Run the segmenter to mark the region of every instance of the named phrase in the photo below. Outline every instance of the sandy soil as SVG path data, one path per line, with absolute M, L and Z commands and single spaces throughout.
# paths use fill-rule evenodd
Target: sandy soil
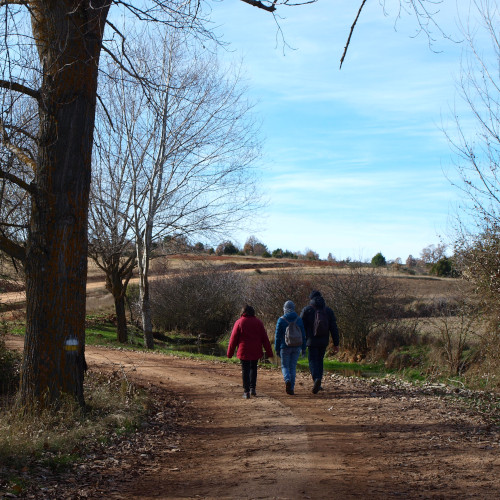
M 85 478 L 85 484 L 75 485 L 75 478 L 59 479 L 60 498 L 98 498 L 121 499 L 178 498 L 235 499 L 243 498 L 310 499 L 464 498 L 500 499 L 500 429 L 483 420 L 480 415 L 463 409 L 459 391 L 452 397 L 445 395 L 441 387 L 412 388 L 390 381 L 362 380 L 335 375 L 324 378 L 323 391 L 316 395 L 311 394 L 312 382 L 307 374 L 299 374 L 295 397 L 286 395 L 280 371 L 275 368 L 259 368 L 256 399 L 242 400 L 240 366 L 184 359 L 156 354 L 87 347 L 87 359 L 90 370 L 120 370 L 138 383 L 156 389 L 157 419 L 176 421 L 175 429 L 167 433 L 167 425 L 146 428 L 143 434 L 149 434 L 148 446 L 138 437 L 127 445 L 129 452 L 100 458 L 99 474 L 95 474 L 96 456 L 89 460 L 88 467 L 95 467 Z M 20 341 L 10 338 L 9 345 L 20 348 Z M 180 404 L 177 411 L 172 406 L 174 398 Z

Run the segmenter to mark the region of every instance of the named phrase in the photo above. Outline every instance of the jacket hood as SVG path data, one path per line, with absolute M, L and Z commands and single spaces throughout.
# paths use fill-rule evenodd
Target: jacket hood
M 291 311 L 285 314 L 284 313 L 284 318 L 288 321 L 294 321 L 298 316 L 299 315 L 295 312 L 297 311 Z
M 309 304 L 317 309 L 323 309 L 326 305 L 324 298 L 320 295 L 315 295 L 317 296 L 312 297 Z

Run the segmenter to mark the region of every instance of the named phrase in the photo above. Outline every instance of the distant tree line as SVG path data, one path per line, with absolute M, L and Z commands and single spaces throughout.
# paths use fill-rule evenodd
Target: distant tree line
M 255 236 L 249 236 L 242 247 L 230 240 L 224 240 L 215 247 L 200 242 L 190 243 L 184 234 L 165 236 L 161 242 L 155 245 L 156 249 L 162 249 L 164 255 L 184 253 L 198 253 L 211 255 L 224 256 L 238 255 L 243 256 L 253 256 L 266 258 L 289 259 L 316 261 L 322 260 L 317 252 L 308 248 L 303 252 L 279 248 L 272 250 Z M 431 274 L 442 277 L 457 277 L 459 273 L 454 258 L 446 255 L 447 245 L 442 242 L 436 245 L 432 244 L 422 249 L 418 258 L 410 254 L 404 263 L 400 257 L 390 261 L 380 252 L 374 255 L 370 261 L 358 261 L 348 258 L 338 261 L 330 251 L 325 261 L 342 265 L 359 265 L 363 266 L 370 265 L 376 268 L 387 267 L 412 274 Z

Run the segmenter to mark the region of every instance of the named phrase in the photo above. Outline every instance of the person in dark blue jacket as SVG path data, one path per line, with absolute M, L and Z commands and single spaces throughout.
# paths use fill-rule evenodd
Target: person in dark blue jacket
M 339 349 L 339 334 L 335 315 L 332 309 L 327 307 L 324 299 L 319 291 L 313 290 L 310 295 L 310 304 L 303 309 L 300 315 L 303 321 L 306 333 L 307 342 L 309 367 L 313 381 L 314 381 L 312 391 L 315 395 L 321 389 L 321 385 L 323 374 L 323 359 L 331 337 L 334 345 L 334 352 L 337 353 Z M 318 335 L 318 328 L 314 324 L 318 322 L 318 318 L 325 318 L 327 323 L 324 334 Z M 318 317 L 317 311 L 320 312 Z
M 293 302 L 289 300 L 284 303 L 284 315 L 279 318 L 276 325 L 275 336 L 275 351 L 277 356 L 281 358 L 281 367 L 285 383 L 285 389 L 287 394 L 294 395 L 294 391 L 296 374 L 296 367 L 300 354 L 305 355 L 306 347 L 306 336 L 304 326 L 302 320 L 295 311 L 295 306 Z M 302 333 L 302 340 L 301 345 L 291 346 L 286 343 L 285 335 L 287 326 L 294 321 Z

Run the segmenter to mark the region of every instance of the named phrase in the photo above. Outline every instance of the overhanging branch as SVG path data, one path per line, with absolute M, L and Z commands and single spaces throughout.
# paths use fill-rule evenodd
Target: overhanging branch
M 276 1 L 277 0 L 273 1 L 272 5 L 265 5 L 262 1 L 256 0 L 240 0 L 243 1 L 243 2 L 258 8 L 261 9 L 265 10 L 269 12 L 274 12 L 276 9 Z
M 341 69 L 344 59 L 346 55 L 349 44 L 356 24 L 363 8 L 367 0 L 363 0 L 356 17 L 351 27 L 351 28 L 345 48 L 340 61 L 340 69 Z

